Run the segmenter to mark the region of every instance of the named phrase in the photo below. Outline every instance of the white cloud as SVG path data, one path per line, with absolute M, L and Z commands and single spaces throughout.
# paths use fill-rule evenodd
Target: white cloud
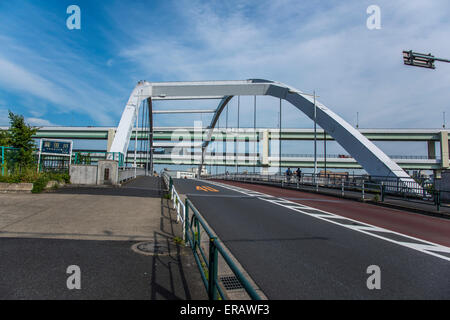
M 28 118 L 25 119 L 25 120 L 29 125 L 33 126 L 37 126 L 41 127 L 46 126 L 56 126 L 56 125 L 45 119 L 30 117 Z
M 445 1 L 378 1 L 382 15 L 382 30 L 370 30 L 366 29 L 366 7 L 372 3 L 357 1 L 336 2 L 330 3 L 314 2 L 314 8 L 292 0 L 280 2 L 261 1 L 249 15 L 241 5 L 240 10 L 233 9 L 231 4 L 225 10 L 216 3 L 192 2 L 177 2 L 180 25 L 185 27 L 179 34 L 161 33 L 149 34 L 145 37 L 139 33 L 133 38 L 135 42 L 122 51 L 122 55 L 143 69 L 142 73 L 171 80 L 235 79 L 266 78 L 283 82 L 306 91 L 318 90 L 323 103 L 352 123 L 358 110 L 360 113 L 361 125 L 367 127 L 437 127 L 440 123 L 436 121 L 450 100 L 448 65 L 438 65 L 437 70 L 420 70 L 402 65 L 401 51 L 407 49 L 450 55 L 450 43 L 446 40 L 450 34 L 450 25 L 447 15 L 450 10 L 450 4 Z M 298 120 L 293 119 L 291 125 L 299 126 Z

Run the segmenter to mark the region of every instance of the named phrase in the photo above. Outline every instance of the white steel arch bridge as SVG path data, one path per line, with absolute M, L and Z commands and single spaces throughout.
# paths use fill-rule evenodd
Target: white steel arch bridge
M 155 82 L 139 81 L 131 94 L 123 112 L 118 128 L 109 152 L 118 152 L 126 155 L 131 136 L 138 114 L 141 103 L 146 100 L 150 107 L 155 100 L 187 100 L 208 99 L 221 100 L 212 112 L 214 113 L 210 124 L 207 129 L 207 135 L 202 147 L 202 167 L 205 152 L 216 124 L 222 112 L 234 96 L 271 96 L 290 103 L 319 125 L 355 159 L 369 175 L 397 178 L 401 181 L 410 183 L 414 180 L 397 164 L 356 129 L 326 106 L 321 103 L 313 96 L 279 82 L 259 79 L 249 79 L 251 80 L 231 81 L 174 82 Z

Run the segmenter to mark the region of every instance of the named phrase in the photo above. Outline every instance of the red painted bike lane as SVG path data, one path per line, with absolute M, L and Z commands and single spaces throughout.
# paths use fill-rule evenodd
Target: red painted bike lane
M 277 187 L 230 181 L 220 180 L 216 180 L 219 182 L 255 191 L 282 198 L 311 207 L 356 220 L 379 227 L 435 243 L 450 247 L 450 220 L 442 218 L 433 217 L 379 206 L 335 197 L 289 189 L 282 189 Z

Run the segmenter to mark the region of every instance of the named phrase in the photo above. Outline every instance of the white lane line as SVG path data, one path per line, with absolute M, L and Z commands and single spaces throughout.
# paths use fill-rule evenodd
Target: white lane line
M 352 230 L 399 245 L 430 255 L 437 257 L 450 262 L 450 257 L 436 253 L 437 252 L 450 253 L 450 248 L 445 246 L 428 241 L 383 228 L 371 225 L 360 221 L 335 214 L 311 207 L 306 206 L 302 209 L 312 210 L 324 213 L 326 215 L 310 213 L 294 207 L 286 205 L 286 201 L 293 205 L 298 203 L 288 201 L 285 199 L 279 198 L 269 200 L 259 196 L 258 199 L 272 203 L 300 213 Z M 416 241 L 420 242 L 425 244 L 420 244 L 402 241 L 397 241 L 371 232 L 383 232 L 396 235 Z M 246 194 L 252 193 L 252 191 L 216 182 L 209 182 L 220 187 Z M 359 226 L 345 224 L 329 218 L 337 218 L 352 221 L 363 225 Z M 262 195 L 266 196 L 268 195 L 264 194 Z

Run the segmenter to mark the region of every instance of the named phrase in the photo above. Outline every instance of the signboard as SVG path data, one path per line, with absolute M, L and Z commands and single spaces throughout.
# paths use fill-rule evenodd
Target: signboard
M 38 173 L 40 169 L 41 157 L 41 155 L 66 156 L 69 157 L 69 163 L 70 165 L 72 155 L 72 151 L 73 141 L 69 140 L 42 139 L 41 138 L 40 144 L 38 162 Z
M 63 155 L 70 156 L 71 154 L 72 145 L 72 141 L 52 140 L 46 140 L 42 139 L 41 146 L 41 154 L 56 155 Z

